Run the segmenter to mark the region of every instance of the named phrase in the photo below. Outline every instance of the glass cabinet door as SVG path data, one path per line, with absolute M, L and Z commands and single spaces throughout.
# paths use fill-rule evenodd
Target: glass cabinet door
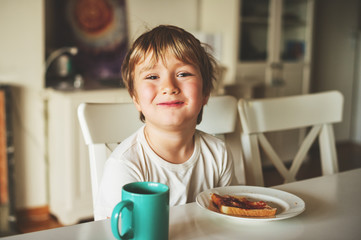
M 277 61 L 304 61 L 306 50 L 309 31 L 308 21 L 310 17 L 308 0 L 242 0 L 240 6 L 240 21 L 239 28 L 240 30 L 238 60 L 240 62 L 276 60 Z M 269 40 L 280 46 L 277 50 L 276 56 L 270 58 L 270 52 L 275 49 L 269 49 Z M 278 7 L 272 9 L 271 4 Z M 275 23 L 278 26 L 270 26 Z M 279 18 L 280 21 L 274 20 Z
M 301 94 L 309 92 L 310 78 L 310 69 L 312 46 L 313 13 L 314 5 L 314 0 L 244 0 L 240 1 L 239 18 L 238 58 L 237 67 L 237 81 L 245 85 L 263 85 L 265 98 L 266 97 Z
M 305 49 L 307 46 L 307 15 L 308 4 L 307 0 L 283 0 L 282 12 L 281 37 L 281 54 L 280 58 L 284 61 L 304 61 L 305 53 Z
M 244 0 L 241 2 L 240 17 L 240 38 L 238 58 L 239 62 L 256 61 L 266 61 L 267 57 L 268 49 L 267 50 L 268 42 L 269 20 L 269 6 L 270 0 Z

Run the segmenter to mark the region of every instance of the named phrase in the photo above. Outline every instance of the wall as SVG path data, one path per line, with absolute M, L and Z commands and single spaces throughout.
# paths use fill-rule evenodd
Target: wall
M 351 129 L 352 129 L 351 134 L 351 139 L 355 142 L 359 144 L 361 144 L 361 28 L 361 24 L 359 25 L 358 40 L 357 49 L 356 53 L 355 70 L 355 75 L 354 84 L 355 84 L 353 93 L 354 97 L 353 107 L 351 111 L 353 112 L 352 122 Z M 358 19 L 361 20 L 361 18 Z
M 1 34 L 0 51 L 0 81 L 8 83 L 14 86 L 12 97 L 13 102 L 14 122 L 15 163 L 16 207 L 19 208 L 43 206 L 47 204 L 45 153 L 44 140 L 44 107 L 42 98 L 44 45 L 43 40 L 43 0 L 1 0 L 0 5 L 0 30 Z
M 1 0 L 0 5 L 1 48 L 0 63 L 0 73 L 1 75 L 5 74 L 12 77 L 11 82 L 13 84 L 35 90 L 41 90 L 43 82 L 41 78 L 42 74 L 43 48 L 43 0 L 34 0 L 30 1 L 24 0 Z
M 352 134 L 355 130 L 352 126 L 352 121 L 354 110 L 356 96 L 355 87 L 355 75 L 356 71 L 355 66 L 357 38 L 359 11 L 360 5 L 359 0 L 347 0 L 343 1 L 335 0 L 316 0 L 315 33 L 314 62 L 313 87 L 312 91 L 340 90 L 344 96 L 344 107 L 343 122 L 335 125 L 335 135 L 337 141 L 345 141 L 352 140 Z
M 239 32 L 238 27 L 239 23 L 238 12 L 240 8 L 240 1 L 236 0 L 203 0 L 200 4 L 200 30 L 211 33 L 218 33 L 222 34 L 222 51 L 221 62 L 227 69 L 224 81 L 224 84 L 235 84 L 236 72 L 237 61 L 238 45 L 237 40 Z
M 184 0 L 180 1 L 174 0 L 127 0 L 128 22 L 130 39 L 134 40 L 147 29 L 150 29 L 158 25 L 163 24 L 167 24 L 176 25 L 185 29 L 189 31 L 193 31 L 198 30 L 198 1 L 192 0 Z

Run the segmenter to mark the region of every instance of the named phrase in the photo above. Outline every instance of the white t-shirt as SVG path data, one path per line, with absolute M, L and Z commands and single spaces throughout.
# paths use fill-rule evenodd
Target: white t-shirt
M 144 126 L 121 143 L 113 152 L 105 164 L 103 176 L 99 189 L 95 209 L 95 220 L 103 219 L 111 216 L 112 211 L 116 204 L 121 201 L 121 190 L 123 185 L 132 182 L 141 182 L 145 181 L 158 182 L 168 185 L 170 189 L 170 206 L 183 204 L 195 201 L 197 194 L 207 189 L 230 185 L 233 177 L 233 164 L 231 154 L 228 154 L 224 141 L 196 129 L 194 151 L 191 157 L 185 162 L 181 164 L 172 164 L 159 157 L 150 147 L 145 139 L 144 130 Z

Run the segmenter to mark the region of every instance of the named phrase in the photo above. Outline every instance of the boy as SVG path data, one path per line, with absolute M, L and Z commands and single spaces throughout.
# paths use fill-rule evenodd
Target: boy
M 136 107 L 140 113 L 140 118 L 146 125 L 124 141 L 115 149 L 106 163 L 95 209 L 95 220 L 110 217 L 114 206 L 121 200 L 121 187 L 128 182 L 145 181 L 160 182 L 166 184 L 170 187 L 170 206 L 188 203 L 194 201 L 197 194 L 207 189 L 230 185 L 233 175 L 233 164 L 230 156 L 227 152 L 224 142 L 206 133 L 196 130 L 196 125 L 201 122 L 203 106 L 207 103 L 213 84 L 216 63 L 193 35 L 178 27 L 161 25 L 142 35 L 134 42 L 125 59 L 122 66 L 122 77 Z

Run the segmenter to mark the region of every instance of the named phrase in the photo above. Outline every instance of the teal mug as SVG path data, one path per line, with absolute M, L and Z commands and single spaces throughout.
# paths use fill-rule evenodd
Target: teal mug
M 136 240 L 145 239 L 164 240 L 168 239 L 169 229 L 169 187 L 163 184 L 154 182 L 133 182 L 123 186 L 122 191 L 122 201 L 115 206 L 112 213 L 111 222 L 111 226 L 113 234 L 117 239 L 138 239 Z M 119 230 L 119 218 L 121 215 L 121 230 Z

